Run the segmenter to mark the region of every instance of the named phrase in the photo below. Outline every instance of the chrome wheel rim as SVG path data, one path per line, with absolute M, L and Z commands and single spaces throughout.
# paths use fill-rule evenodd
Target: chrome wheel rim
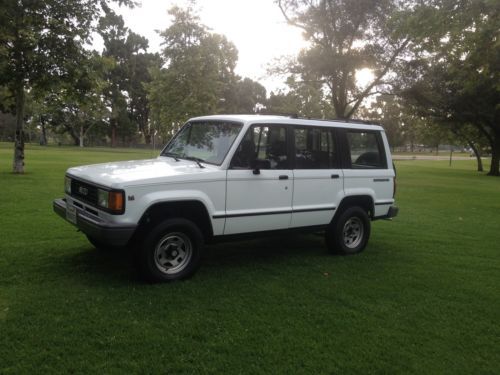
M 178 232 L 173 232 L 162 237 L 155 248 L 154 257 L 155 264 L 160 271 L 165 274 L 175 274 L 186 268 L 190 261 L 193 253 L 193 249 L 191 241 L 185 234 Z
M 352 249 L 356 248 L 361 242 L 363 238 L 364 231 L 364 227 L 363 223 L 361 219 L 357 217 L 351 217 L 345 222 L 343 229 L 343 240 L 344 244 L 347 248 Z

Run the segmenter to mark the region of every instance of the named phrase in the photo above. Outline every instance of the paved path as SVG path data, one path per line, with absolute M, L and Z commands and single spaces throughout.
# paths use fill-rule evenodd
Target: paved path
M 445 156 L 429 155 L 394 155 L 393 153 L 392 158 L 394 160 L 449 160 L 450 156 L 449 155 Z M 457 156 L 452 156 L 452 160 L 475 160 L 475 157 Z

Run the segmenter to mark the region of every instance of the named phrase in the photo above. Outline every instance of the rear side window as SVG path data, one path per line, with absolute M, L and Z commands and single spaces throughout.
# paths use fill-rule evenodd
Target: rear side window
M 333 134 L 333 129 L 325 128 L 313 128 L 315 127 L 299 128 L 295 127 L 294 130 L 295 168 L 298 169 L 330 169 L 336 167 L 337 164 L 335 158 L 335 144 Z
M 349 146 L 351 162 L 351 167 L 354 169 L 378 169 L 387 168 L 384 153 L 380 150 L 382 150 L 380 142 L 380 135 L 375 132 L 351 131 L 347 131 L 347 138 Z

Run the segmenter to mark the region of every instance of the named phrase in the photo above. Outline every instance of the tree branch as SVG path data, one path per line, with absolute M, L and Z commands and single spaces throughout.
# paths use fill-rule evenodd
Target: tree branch
M 378 76 L 374 80 L 371 84 L 366 87 L 360 95 L 358 95 L 358 99 L 346 116 L 349 119 L 359 107 L 361 104 L 363 99 L 369 94 L 373 87 L 379 84 L 381 80 L 389 70 L 399 54 L 404 50 L 409 43 L 411 39 L 407 38 L 402 43 L 396 50 L 386 64 L 384 68 Z
M 322 47 L 326 47 L 326 46 L 323 41 L 317 38 L 314 34 L 309 32 L 308 28 L 303 24 L 297 22 L 293 20 L 287 15 L 286 10 L 283 6 L 282 1 L 283 0 L 278 0 L 278 6 L 280 10 L 288 24 L 299 28 L 303 30 L 318 44 L 324 46 Z

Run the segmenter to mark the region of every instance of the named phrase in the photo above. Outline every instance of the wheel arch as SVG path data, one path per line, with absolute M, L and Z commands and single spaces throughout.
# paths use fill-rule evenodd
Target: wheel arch
M 369 218 L 373 220 L 374 210 L 374 201 L 373 197 L 367 194 L 357 195 L 345 196 L 340 203 L 332 219 L 332 222 L 344 211 L 349 207 L 358 206 L 364 209 L 367 213 Z
M 168 219 L 177 218 L 183 218 L 189 220 L 198 226 L 203 235 L 205 242 L 213 237 L 213 229 L 208 210 L 204 203 L 202 201 L 193 199 L 185 199 L 187 200 L 167 201 L 155 202 L 147 208 L 140 218 L 138 227 L 134 235 L 136 238 L 141 236 L 161 222 Z

